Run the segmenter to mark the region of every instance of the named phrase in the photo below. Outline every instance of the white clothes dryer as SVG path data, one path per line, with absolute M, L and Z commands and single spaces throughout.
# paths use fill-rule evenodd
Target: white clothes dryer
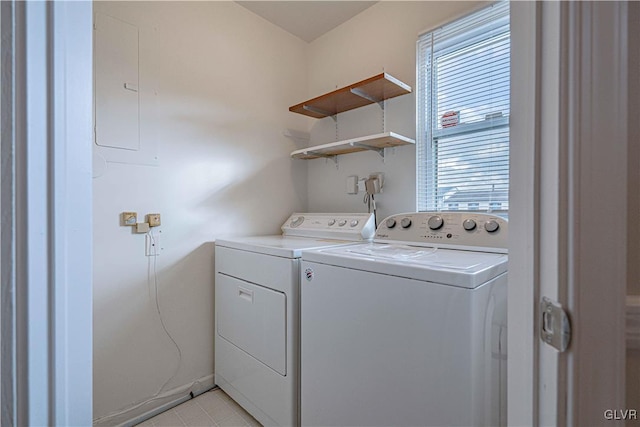
M 217 239 L 215 254 L 216 281 L 215 286 L 215 383 L 261 423 L 268 426 L 288 426 L 299 425 L 299 259 L 303 249 L 336 247 L 371 240 L 375 232 L 373 214 L 333 214 L 293 213 L 282 227 L 282 235 Z
M 412 213 L 390 216 L 379 226 L 373 243 L 303 251 L 301 269 L 301 425 L 306 426 L 496 426 L 506 424 L 506 369 L 507 221 L 494 215 L 467 213 Z

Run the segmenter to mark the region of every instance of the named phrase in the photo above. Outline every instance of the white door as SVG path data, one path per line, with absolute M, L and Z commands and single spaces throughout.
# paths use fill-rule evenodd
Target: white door
M 628 225 L 634 223 L 628 215 L 628 165 L 631 144 L 627 144 L 627 94 L 628 4 L 623 2 L 513 2 L 512 7 L 512 75 L 510 245 L 508 415 L 509 425 L 589 425 L 610 423 L 609 418 L 620 419 L 634 415 L 625 405 L 625 305 L 627 285 Z M 558 302 L 566 309 L 571 322 L 571 341 L 567 350 L 561 353 L 539 339 L 540 303 L 543 295 Z

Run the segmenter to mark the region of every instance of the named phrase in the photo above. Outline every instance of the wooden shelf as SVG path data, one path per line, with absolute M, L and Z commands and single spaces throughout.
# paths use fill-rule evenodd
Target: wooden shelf
M 383 156 L 384 148 L 415 144 L 414 140 L 392 132 L 383 133 L 315 146 L 310 147 L 294 151 L 290 154 L 292 158 L 305 159 L 313 159 L 327 157 L 333 157 L 337 155 L 369 150 L 377 151 Z
M 381 74 L 337 90 L 290 107 L 289 111 L 316 118 L 322 118 L 336 115 L 336 114 L 375 103 L 398 96 L 411 93 L 411 87 L 393 77 L 385 72 Z

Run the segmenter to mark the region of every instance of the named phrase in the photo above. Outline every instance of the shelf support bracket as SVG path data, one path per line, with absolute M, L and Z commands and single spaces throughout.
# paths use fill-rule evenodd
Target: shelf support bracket
M 316 151 L 304 151 L 305 156 L 306 155 L 311 155 L 323 158 L 333 160 L 337 167 L 338 162 L 337 155 L 330 155 L 326 154 Z
M 355 95 L 370 101 L 379 105 L 381 105 L 381 104 L 383 100 L 373 96 L 358 88 L 352 88 L 351 87 L 350 92 Z
M 337 115 L 321 109 L 312 106 L 304 105 L 303 104 L 303 109 L 314 113 L 322 115 L 326 117 L 330 117 L 335 121 L 337 121 Z
M 383 148 L 372 147 L 364 144 L 353 142 L 349 144 L 352 146 L 361 148 L 365 150 L 377 152 L 381 157 L 384 161 L 385 157 L 385 149 Z

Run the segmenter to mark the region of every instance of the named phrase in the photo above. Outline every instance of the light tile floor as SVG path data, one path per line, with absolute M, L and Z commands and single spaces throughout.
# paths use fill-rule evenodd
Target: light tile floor
M 140 427 L 193 427 L 200 426 L 241 427 L 260 427 L 262 425 L 220 389 L 217 388 L 202 394 L 137 425 Z

